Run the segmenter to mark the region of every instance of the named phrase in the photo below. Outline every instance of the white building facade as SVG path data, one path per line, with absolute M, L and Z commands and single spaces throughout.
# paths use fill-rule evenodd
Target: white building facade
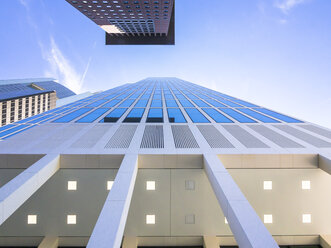
M 87 247 L 91 248 L 126 247 L 265 247 L 330 247 L 331 223 L 331 131 L 327 129 L 176 78 L 149 78 L 136 83 L 124 85 L 77 101 L 0 129 L 0 247 Z

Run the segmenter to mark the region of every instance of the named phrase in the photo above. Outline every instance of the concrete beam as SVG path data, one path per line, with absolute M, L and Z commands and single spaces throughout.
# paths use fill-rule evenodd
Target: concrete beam
M 320 153 L 319 158 L 319 168 L 323 170 L 329 174 L 331 175 L 331 155 L 323 155 L 325 154 L 321 155 Z
M 222 164 L 217 155 L 211 154 L 204 154 L 204 168 L 220 205 L 238 244 L 240 248 L 274 248 L 279 247 L 256 213 L 243 194 L 238 186 Z
M 128 236 L 124 236 L 123 241 L 122 248 L 137 248 L 137 237 Z
M 320 235 L 320 245 L 324 248 L 331 248 L 331 235 Z
M 120 248 L 122 240 L 126 221 L 130 205 L 138 169 L 138 154 L 129 154 L 124 157 L 111 190 L 108 195 L 102 210 L 99 216 L 87 246 L 87 248 Z
M 0 188 L 0 225 L 6 220 L 28 199 L 51 177 L 59 170 L 60 166 L 60 160 L 59 155 L 46 155 L 21 173 L 6 184 Z
M 45 237 L 42 241 L 38 247 L 39 248 L 57 248 L 58 246 L 58 237 Z
M 219 248 L 220 246 L 218 238 L 215 236 L 203 236 L 203 247 L 206 248 Z

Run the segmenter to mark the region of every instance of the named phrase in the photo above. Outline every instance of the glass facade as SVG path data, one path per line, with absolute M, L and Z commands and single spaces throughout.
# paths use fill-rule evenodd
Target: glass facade
M 106 124 L 118 122 L 123 115 L 123 123 L 135 122 L 136 123 L 208 123 L 212 122 L 219 123 L 298 123 L 303 122 L 293 118 L 239 99 L 175 78 L 149 78 L 134 84 L 125 85 L 99 93 L 66 105 L 20 121 L 3 127 L 0 131 L 0 139 L 4 139 L 14 134 L 38 124 L 50 122 L 55 123 L 67 123 L 71 122 L 82 123 L 93 123 L 97 122 Z M 164 118 L 165 112 L 169 118 Z

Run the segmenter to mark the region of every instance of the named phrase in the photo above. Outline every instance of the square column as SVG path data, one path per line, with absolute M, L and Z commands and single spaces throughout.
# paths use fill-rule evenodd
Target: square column
M 220 205 L 238 244 L 240 248 L 274 248 L 279 247 L 256 213 L 243 194 L 238 186 L 223 165 L 216 154 L 204 154 L 204 168 Z
M 331 175 L 331 155 L 329 154 L 319 154 L 319 168 Z
M 42 241 L 38 247 L 39 248 L 57 248 L 58 246 L 58 237 L 45 237 Z
M 115 179 L 113 186 L 108 195 L 88 243 L 87 248 L 119 248 L 121 245 L 126 222 L 134 187 L 138 169 L 138 154 L 128 154 L 130 155 L 125 155 Z
M 0 225 L 7 219 L 28 199 L 49 179 L 59 170 L 60 166 L 60 155 L 45 155 L 45 156 L 32 165 L 10 181 L 2 187 L 0 189 Z

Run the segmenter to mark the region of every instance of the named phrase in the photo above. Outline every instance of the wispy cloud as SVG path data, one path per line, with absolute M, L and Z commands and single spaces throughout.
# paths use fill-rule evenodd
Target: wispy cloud
M 288 13 L 290 10 L 298 5 L 302 4 L 307 2 L 309 0 L 277 0 L 274 5 L 275 5 L 275 7 L 280 9 L 283 13 Z
M 47 62 L 45 71 L 43 76 L 56 78 L 61 83 L 76 93 L 81 93 L 83 90 L 83 84 L 91 62 L 92 56 L 89 59 L 82 73 L 78 71 L 70 60 L 59 47 L 54 38 L 53 34 L 48 34 L 48 38 L 44 39 L 41 38 L 41 33 L 37 24 L 34 20 L 30 8 L 30 4 L 29 0 L 19 0 L 26 10 L 28 23 L 35 32 L 37 41 L 41 51 L 42 58 Z M 52 21 L 50 17 L 43 18 L 51 25 Z M 43 41 L 47 39 L 47 43 Z M 42 5 L 43 7 L 43 3 L 41 0 Z M 92 46 L 95 47 L 95 44 Z

